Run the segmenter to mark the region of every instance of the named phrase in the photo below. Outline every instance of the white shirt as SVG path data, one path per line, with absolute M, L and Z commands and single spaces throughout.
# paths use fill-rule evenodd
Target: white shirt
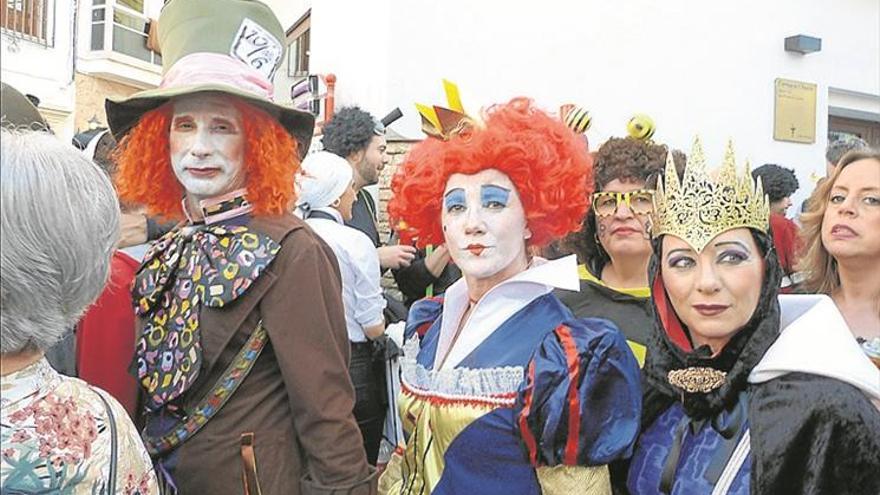
M 454 346 L 450 347 L 462 316 L 469 304 L 466 281 L 463 277 L 449 287 L 445 293 L 438 347 L 435 363 L 443 362 L 441 369 L 448 369 L 456 366 L 497 329 L 503 323 L 528 304 L 556 288 L 578 291 L 580 286 L 576 257 L 572 255 L 551 261 L 537 257 L 533 258 L 529 268 L 491 288 L 474 306 Z M 443 360 L 448 351 L 449 356 Z
M 305 221 L 330 247 L 335 253 L 341 273 L 343 289 L 342 293 L 344 305 L 347 331 L 351 342 L 366 342 L 367 338 L 363 329 L 383 322 L 383 310 L 386 304 L 380 284 L 380 271 L 378 255 L 374 245 L 364 233 L 344 225 L 341 215 L 335 208 L 314 208 L 314 210 L 330 214 L 335 220 L 320 218 L 310 218 Z

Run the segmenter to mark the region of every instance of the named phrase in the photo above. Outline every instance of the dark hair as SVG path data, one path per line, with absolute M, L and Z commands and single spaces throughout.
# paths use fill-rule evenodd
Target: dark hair
M 382 133 L 378 123 L 371 114 L 362 110 L 357 106 L 341 108 L 323 128 L 323 135 L 322 142 L 325 150 L 345 158 L 352 154 L 367 148 L 373 137 Z
M 793 170 L 774 164 L 765 164 L 751 171 L 753 179 L 761 178 L 764 193 L 768 195 L 771 202 L 776 202 L 792 195 L 799 187 L 799 183 Z
M 673 160 L 679 180 L 683 180 L 684 172 L 686 167 L 687 161 L 687 155 L 682 151 L 678 149 L 674 149 L 671 151 L 673 158 Z
M 594 175 L 596 191 L 601 191 L 610 182 L 616 179 L 628 181 L 643 181 L 647 183 L 655 178 L 664 168 L 667 152 L 667 148 L 665 146 L 631 138 L 611 138 L 599 148 L 595 158 L 595 170 Z
M 664 169 L 667 152 L 666 146 L 631 138 L 610 138 L 598 150 L 595 156 L 594 176 L 595 180 L 595 191 L 602 191 L 608 183 L 616 179 L 627 181 L 645 181 L 647 188 L 654 188 L 657 178 Z M 584 219 L 580 230 L 567 236 L 563 243 L 564 247 L 576 253 L 580 261 L 587 264 L 591 270 L 598 270 L 610 259 L 595 239 L 596 227 L 595 215 L 591 206 Z M 684 169 L 685 155 L 679 151 L 679 156 L 672 154 L 677 165 L 680 160 Z
M 851 151 L 859 150 L 864 148 L 868 148 L 868 144 L 864 140 L 857 136 L 846 133 L 837 133 L 832 136 L 826 149 L 826 160 L 835 166 L 840 162 L 841 158 L 846 154 Z

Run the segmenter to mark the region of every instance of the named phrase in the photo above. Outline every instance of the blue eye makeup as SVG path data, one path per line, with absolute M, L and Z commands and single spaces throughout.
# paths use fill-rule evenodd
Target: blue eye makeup
M 506 207 L 508 203 L 510 194 L 510 190 L 499 186 L 491 185 L 483 185 L 481 188 L 481 203 L 483 207 Z
M 465 193 L 463 189 L 458 188 L 449 191 L 444 198 L 444 206 L 447 211 L 450 211 L 454 208 L 459 207 L 464 208 L 466 205 L 466 200 Z

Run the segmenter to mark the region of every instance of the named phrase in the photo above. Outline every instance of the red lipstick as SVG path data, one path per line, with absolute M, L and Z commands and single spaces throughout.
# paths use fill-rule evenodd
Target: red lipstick
M 716 316 L 722 313 L 728 309 L 730 305 L 714 304 L 694 304 L 693 307 L 695 311 L 704 316 Z

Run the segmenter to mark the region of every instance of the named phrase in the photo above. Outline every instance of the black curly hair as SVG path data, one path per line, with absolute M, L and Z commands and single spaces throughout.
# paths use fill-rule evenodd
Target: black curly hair
M 751 171 L 753 179 L 760 177 L 763 185 L 764 193 L 768 195 L 770 202 L 774 203 L 792 195 L 799 187 L 799 183 L 793 170 L 774 164 L 765 164 Z
M 594 176 L 596 191 L 601 191 L 611 181 L 617 179 L 625 181 L 643 181 L 647 183 L 654 180 L 664 168 L 667 152 L 666 146 L 629 138 L 611 138 L 599 148 L 595 157 Z
M 323 128 L 323 135 L 322 142 L 325 150 L 345 158 L 356 152 L 366 149 L 374 136 L 383 134 L 384 129 L 372 115 L 356 106 L 341 108 Z
M 667 152 L 667 147 L 662 145 L 627 137 L 628 138 L 611 138 L 599 148 L 594 158 L 594 179 L 596 192 L 604 190 L 608 183 L 616 179 L 624 181 L 644 181 L 649 189 L 655 187 L 656 181 L 664 169 Z M 582 228 L 566 237 L 562 243 L 562 247 L 577 254 L 580 262 L 587 264 L 589 269 L 595 273 L 611 259 L 597 242 L 595 236 L 597 230 L 595 214 L 591 206 L 582 223 Z M 681 161 L 683 166 L 686 159 L 680 151 L 678 156 L 673 155 L 676 162 Z

